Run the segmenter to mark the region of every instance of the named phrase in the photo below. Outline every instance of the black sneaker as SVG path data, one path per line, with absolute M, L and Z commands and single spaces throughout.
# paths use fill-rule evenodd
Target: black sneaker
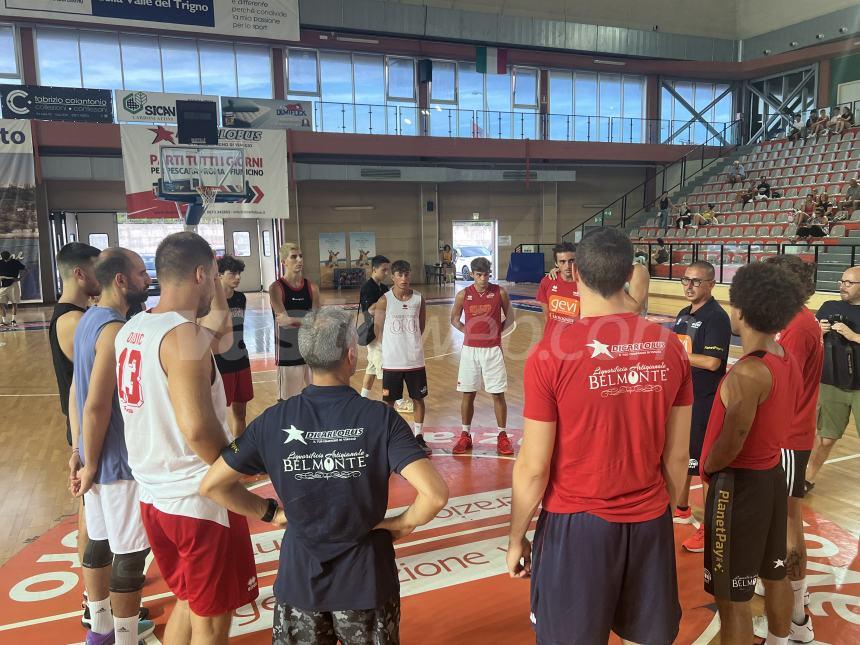
M 86 600 L 84 600 L 82 604 L 83 608 L 83 614 L 81 620 L 82 626 L 89 630 L 91 629 L 92 623 L 89 608 Z M 139 612 L 139 621 L 149 620 L 150 616 L 149 608 L 141 606 Z
M 814 488 L 816 483 L 805 480 L 804 483 L 804 488 L 806 494 L 810 493 Z
M 422 434 L 416 435 L 416 440 L 418 444 L 424 451 L 429 457 L 432 453 L 432 450 L 427 444 Z

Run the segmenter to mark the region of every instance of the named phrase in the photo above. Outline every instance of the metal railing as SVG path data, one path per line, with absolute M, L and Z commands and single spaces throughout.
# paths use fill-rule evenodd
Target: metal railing
M 730 150 L 734 148 L 740 131 L 740 121 L 736 121 L 723 127 L 722 131 L 712 136 L 704 143 L 689 151 L 676 161 L 657 170 L 655 174 L 594 214 L 562 236 L 563 241 L 577 242 L 587 228 L 598 226 L 610 226 L 623 228 L 640 213 L 654 206 L 663 192 L 671 192 L 683 186 L 713 164 L 717 162 Z

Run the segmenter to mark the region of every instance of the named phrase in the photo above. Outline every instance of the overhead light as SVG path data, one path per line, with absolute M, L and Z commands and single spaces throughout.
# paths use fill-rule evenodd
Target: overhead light
M 367 211 L 374 210 L 376 206 L 370 205 L 350 205 L 346 206 L 334 206 L 332 210 L 339 211 Z
M 771 52 L 771 50 L 769 49 L 764 49 L 762 52 L 763 55 L 769 55 Z
M 839 28 L 839 32 L 842 33 L 847 33 L 848 29 L 848 28 L 843 26 Z
M 819 40 L 823 39 L 825 35 L 822 33 L 820 33 L 816 35 L 816 39 L 820 39 Z
M 335 36 L 336 41 L 353 43 L 374 44 L 379 44 L 379 41 L 375 39 L 361 38 L 342 36 Z
M 618 61 L 601 59 L 593 59 L 593 63 L 598 64 L 618 66 L 626 66 L 626 62 L 622 61 Z
M 791 41 L 790 44 L 791 47 L 796 47 L 798 44 L 798 42 L 796 41 Z

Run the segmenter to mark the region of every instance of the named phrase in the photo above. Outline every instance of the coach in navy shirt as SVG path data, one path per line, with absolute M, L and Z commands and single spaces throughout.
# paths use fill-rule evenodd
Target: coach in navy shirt
M 287 527 L 281 547 L 279 570 L 274 589 L 277 602 L 274 619 L 273 643 L 369 642 L 394 645 L 399 642 L 400 599 L 393 541 L 433 519 L 447 501 L 448 488 L 418 445 L 408 425 L 393 409 L 362 397 L 350 387 L 350 377 L 356 372 L 357 338 L 352 316 L 340 309 L 325 308 L 304 318 L 298 337 L 299 350 L 312 371 L 312 384 L 300 394 L 269 408 L 249 425 L 245 433 L 225 448 L 201 485 L 201 493 L 235 512 Z M 416 501 L 402 514 L 385 520 L 389 481 L 392 472 L 401 474 L 417 491 Z M 243 488 L 239 478 L 268 472 L 284 510 L 280 509 L 276 500 L 265 500 Z

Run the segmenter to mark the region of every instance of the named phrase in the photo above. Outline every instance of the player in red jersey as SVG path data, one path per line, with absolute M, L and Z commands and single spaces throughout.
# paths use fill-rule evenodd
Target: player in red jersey
M 819 388 L 824 356 L 823 338 L 815 315 L 804 305 L 787 326 L 775 339 L 797 362 L 802 374 L 802 389 L 798 394 L 800 409 L 794 418 L 782 451 L 782 464 L 785 471 L 788 494 L 787 558 L 786 563 L 787 575 L 791 583 L 794 598 L 790 641 L 811 642 L 814 638 L 812 619 L 805 611 L 807 557 L 802 516 L 802 500 L 805 496 L 805 478 L 807 466 L 815 440 Z M 795 275 L 801 283 L 807 300 L 816 292 L 815 265 L 793 255 L 779 255 L 768 258 L 767 262 L 780 266 Z
M 476 394 L 482 383 L 486 392 L 492 395 L 498 431 L 497 442 L 497 452 L 502 455 L 514 455 L 513 446 L 506 432 L 507 408 L 505 397 L 507 386 L 507 374 L 501 345 L 502 333 L 514 323 L 513 311 L 507 290 L 495 284 L 490 284 L 491 262 L 485 258 L 475 258 L 471 263 L 471 274 L 475 283 L 457 293 L 451 314 L 451 325 L 464 334 L 458 377 L 458 391 L 462 392 L 461 412 L 462 432 L 452 451 L 455 455 L 465 453 L 472 448 L 471 428 Z M 465 312 L 465 323 L 460 320 Z
M 768 624 L 767 645 L 786 645 L 791 627 L 792 590 L 786 578 L 787 499 L 784 473 L 781 463 L 781 449 L 787 438 L 786 418 L 795 418 L 800 410 L 801 373 L 794 358 L 775 341 L 773 336 L 787 325 L 802 307 L 807 295 L 795 275 L 774 264 L 756 263 L 742 267 L 735 275 L 730 290 L 732 331 L 741 337 L 744 355 L 722 380 L 715 397 L 702 452 L 702 478 L 709 483 L 705 516 L 705 590 L 715 596 L 721 621 L 721 643 L 752 643 L 753 625 L 750 604 L 759 575 L 765 584 Z
M 507 560 L 510 576 L 532 578 L 531 613 L 539 643 L 606 643 L 612 630 L 625 640 L 640 643 L 672 643 L 677 636 L 680 620 L 671 511 L 686 477 L 692 393 L 689 361 L 679 339 L 669 330 L 629 311 L 624 286 L 632 272 L 633 245 L 621 231 L 607 227 L 588 233 L 577 246 L 576 276 L 582 300 L 582 318 L 554 339 L 545 337 L 528 358 L 524 379 L 524 437 L 513 475 L 512 514 Z M 542 499 L 543 505 L 534 538 L 534 554 L 526 535 L 535 511 Z
M 575 247 L 570 242 L 562 242 L 553 248 L 555 268 L 551 274 L 543 278 L 538 288 L 537 299 L 540 303 L 545 317 L 544 338 L 554 338 L 565 327 L 576 322 L 580 315 L 580 300 L 577 283 L 573 273 L 575 261 Z

